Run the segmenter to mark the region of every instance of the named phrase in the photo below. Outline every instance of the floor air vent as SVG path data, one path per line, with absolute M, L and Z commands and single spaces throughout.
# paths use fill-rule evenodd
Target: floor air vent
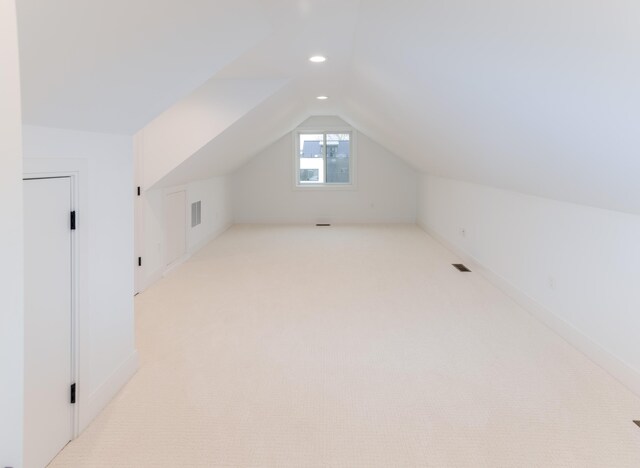
M 465 266 L 466 265 L 460 264 L 452 264 L 453 266 L 461 272 L 470 272 L 472 271 Z
M 315 226 L 320 227 L 327 227 L 331 226 L 331 224 L 325 223 L 319 223 L 315 224 Z

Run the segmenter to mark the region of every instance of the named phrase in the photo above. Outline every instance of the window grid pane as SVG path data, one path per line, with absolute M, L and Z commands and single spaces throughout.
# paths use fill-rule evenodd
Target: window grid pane
M 324 134 L 316 133 L 318 134 L 300 134 L 299 172 L 298 176 L 300 184 L 321 184 L 325 182 L 324 145 Z
M 326 171 L 326 179 L 327 183 L 350 183 L 350 133 L 329 133 L 325 135 Z

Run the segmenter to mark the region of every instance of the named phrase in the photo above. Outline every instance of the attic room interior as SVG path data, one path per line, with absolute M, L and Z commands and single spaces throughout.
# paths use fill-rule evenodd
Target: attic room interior
M 0 467 L 495 467 L 499 466 L 640 467 L 640 197 L 640 86 L 640 3 L 628 1 L 380 0 L 57 0 L 0 0 L 0 202 L 3 214 L 0 312 Z

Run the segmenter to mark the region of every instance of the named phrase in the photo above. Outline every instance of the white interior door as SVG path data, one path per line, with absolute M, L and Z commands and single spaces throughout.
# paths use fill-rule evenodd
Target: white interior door
M 166 262 L 168 266 L 181 258 L 186 254 L 186 191 L 181 191 L 172 193 L 166 195 L 166 238 L 167 246 L 166 255 L 167 255 Z
M 24 361 L 25 404 L 24 433 L 24 467 L 29 468 L 42 468 L 48 464 L 73 436 L 72 407 L 70 400 L 70 388 L 72 381 L 72 260 L 70 220 L 71 202 L 71 179 L 67 177 L 43 179 L 29 179 L 24 181 L 24 276 L 25 280 Z

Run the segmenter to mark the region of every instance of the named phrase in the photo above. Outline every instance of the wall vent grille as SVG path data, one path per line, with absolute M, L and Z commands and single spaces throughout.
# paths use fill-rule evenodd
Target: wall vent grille
M 192 228 L 200 224 L 201 224 L 201 201 L 198 201 L 191 204 L 191 226 Z
M 332 225 L 328 223 L 327 223 L 318 223 L 314 226 L 321 227 L 328 227 Z
M 464 264 L 452 264 L 453 266 L 461 272 L 471 272 L 471 270 L 467 268 Z

